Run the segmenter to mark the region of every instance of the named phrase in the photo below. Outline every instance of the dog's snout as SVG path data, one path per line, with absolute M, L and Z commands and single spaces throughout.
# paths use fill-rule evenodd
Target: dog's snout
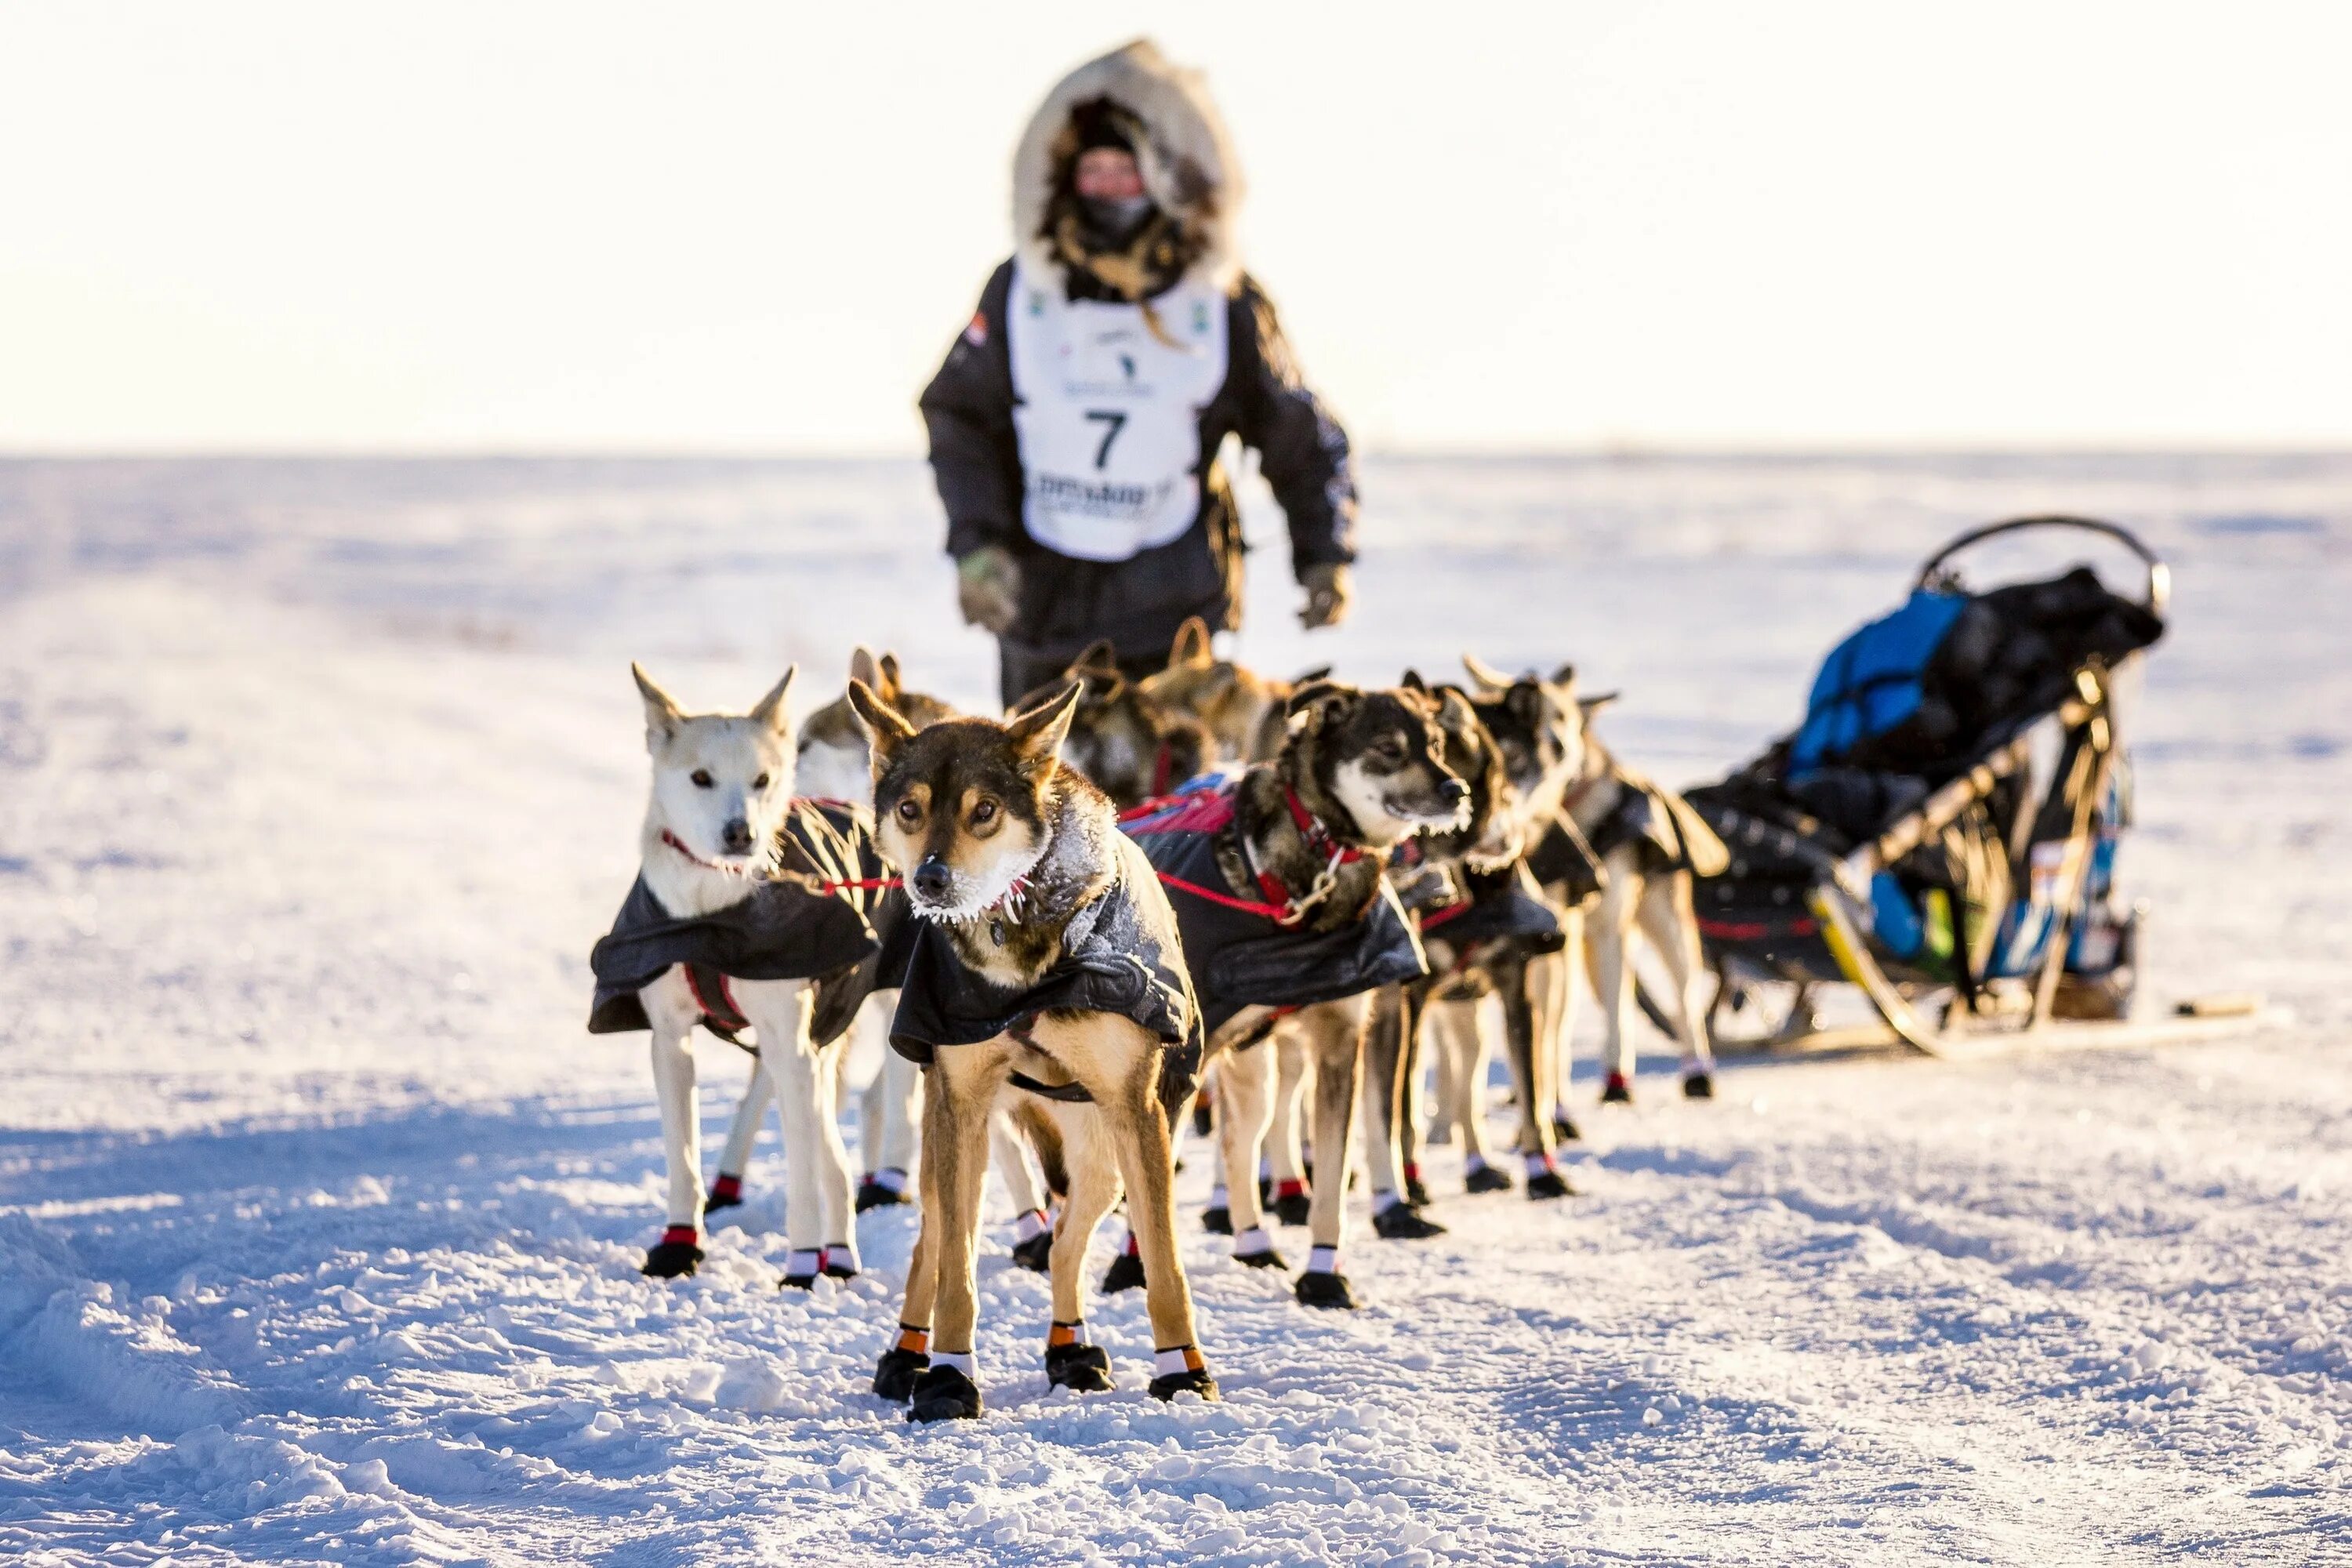
M 1439 784 L 1439 792 L 1443 799 L 1449 805 L 1457 806 L 1466 802 L 1470 795 L 1470 788 L 1466 782 L 1457 777 L 1447 777 Z
M 911 878 L 914 891 L 927 898 L 936 899 L 943 897 L 950 891 L 953 875 L 949 867 L 936 855 L 926 858 L 917 866 Z
M 748 821 L 741 816 L 727 821 L 721 828 L 721 840 L 724 852 L 730 854 L 747 854 L 752 847 L 752 834 Z

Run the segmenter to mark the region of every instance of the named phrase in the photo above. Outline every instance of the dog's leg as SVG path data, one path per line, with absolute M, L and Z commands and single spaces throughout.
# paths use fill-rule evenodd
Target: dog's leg
M 1630 857 L 1610 857 L 1610 878 L 1598 909 L 1588 926 L 1588 946 L 1592 979 L 1605 1026 L 1603 1102 L 1630 1102 L 1634 1065 L 1633 973 L 1628 942 L 1641 902 L 1643 877 Z
M 884 1037 L 881 1068 L 866 1091 L 861 1107 L 861 1152 L 865 1172 L 856 1198 L 857 1212 L 909 1202 L 908 1181 L 916 1164 L 922 1101 L 921 1068 L 887 1045 L 887 1036 L 896 992 L 868 999 L 856 1027 L 879 1031 Z
M 1275 1068 L 1271 1039 L 1244 1050 L 1228 1052 L 1220 1058 L 1217 1128 L 1235 1258 L 1249 1268 L 1287 1268 L 1265 1229 L 1257 1178 L 1260 1159 L 1272 1117 Z
M 705 1212 L 740 1205 L 742 1201 L 743 1183 L 755 1141 L 772 1097 L 771 1087 L 754 1051 L 750 1077 L 722 1147 L 718 1172 L 711 1181 Z
M 817 1079 L 821 1094 L 816 1117 L 820 1138 L 816 1164 L 822 1232 L 825 1237 L 823 1272 L 836 1279 L 853 1278 L 863 1268 L 856 1247 L 852 1190 L 853 1170 L 841 1123 L 842 1067 L 847 1053 L 847 1041 L 838 1040 L 819 1051 Z
M 842 1163 L 845 1197 L 846 1154 L 841 1143 L 837 1121 L 828 1115 L 833 1060 L 819 1058 L 809 1037 L 811 990 L 803 982 L 737 983 L 738 1001 L 757 1027 L 763 1046 L 757 1062 L 782 1110 L 785 1131 L 785 1229 L 790 1251 L 782 1282 L 786 1287 L 808 1289 L 821 1272 L 836 1271 L 847 1261 L 846 1237 L 825 1235 L 830 1223 L 824 1168 L 836 1156 Z M 844 1256 L 839 1264 L 825 1255 L 828 1246 L 841 1247 Z M 847 1230 L 845 1211 L 839 1223 Z
M 940 1205 L 927 1161 L 919 1177 L 918 1233 L 910 1257 L 898 1333 L 891 1347 L 880 1357 L 872 1388 L 877 1395 L 902 1403 L 910 1400 L 916 1382 L 929 1366 L 930 1331 L 936 1314 Z M 926 1122 L 934 1115 L 929 1100 L 940 1091 L 937 1074 L 916 1068 Z
M 1707 1010 L 1701 1002 L 1705 965 L 1694 900 L 1694 879 L 1688 870 L 1652 882 L 1644 890 L 1637 915 L 1643 935 L 1663 958 L 1672 979 L 1685 1097 L 1696 1099 L 1712 1098 L 1713 1058 L 1707 1027 Z
M 1403 986 L 1397 1039 L 1398 1055 L 1393 1064 L 1389 1124 L 1396 1143 L 1402 1192 L 1408 1203 L 1418 1208 L 1432 1201 L 1419 1168 L 1424 1101 L 1423 1080 L 1425 1069 L 1426 1021 L 1431 986 L 1423 984 Z
M 640 1270 L 650 1277 L 671 1278 L 693 1274 L 704 1255 L 700 1244 L 704 1196 L 699 1159 L 699 1120 L 691 1037 L 700 1014 L 683 994 L 686 988 L 672 971 L 639 994 L 651 1026 L 651 1065 L 656 1089 L 666 1159 L 666 1228 L 660 1241 L 648 1251 Z
M 1424 1142 L 1433 1147 L 1450 1145 L 1458 1140 L 1460 1126 L 1459 1108 L 1462 1097 L 1456 1076 L 1463 1064 L 1458 1058 L 1451 1020 L 1456 1009 L 1465 1005 L 1458 1000 L 1432 1005 L 1428 1023 L 1432 1049 L 1430 1053 L 1433 1080 Z
M 1155 1373 L 1149 1392 L 1164 1400 L 1187 1391 L 1215 1400 L 1218 1391 L 1198 1348 L 1192 1300 L 1174 1233 L 1173 1155 L 1168 1116 L 1158 1095 L 1161 1047 L 1159 1041 L 1118 1015 L 1095 1014 L 1056 1034 L 1056 1051 L 1092 1093 L 1118 1160 L 1133 1232 L 1140 1254 L 1155 1347 Z
M 1024 1267 L 1042 1272 L 1048 1269 L 1052 1230 L 1048 1194 L 1032 1162 L 1028 1142 L 1014 1126 L 1008 1108 L 999 1108 L 990 1118 L 991 1162 L 1003 1183 L 1015 1212 L 1013 1258 Z
M 1444 1233 L 1444 1227 L 1419 1215 L 1411 1199 L 1410 1180 L 1401 1159 L 1401 1122 L 1406 1112 L 1405 1085 L 1423 1000 L 1420 987 L 1384 986 L 1370 1004 L 1362 1048 L 1349 1057 L 1358 1063 L 1365 1124 L 1364 1136 L 1375 1234 L 1388 1239 L 1420 1239 Z M 1328 1048 L 1316 1050 L 1318 1112 L 1316 1138 L 1318 1152 L 1324 1145 L 1322 1075 L 1334 1059 Z
M 1589 961 L 1586 941 L 1587 921 L 1580 906 L 1562 911 L 1560 919 L 1565 943 L 1558 954 L 1541 955 L 1530 963 L 1531 993 L 1538 1007 L 1540 1065 L 1549 1098 L 1528 1108 L 1529 1116 L 1548 1117 L 1552 1143 L 1574 1142 L 1581 1136 L 1565 1099 L 1572 1080 L 1574 1021 Z M 1521 1150 L 1543 1141 L 1539 1136 L 1522 1135 Z
M 982 1408 L 974 1354 L 978 1296 L 974 1263 L 980 1227 L 991 1114 L 1011 1071 L 1009 1053 L 1001 1041 L 941 1048 L 929 1072 L 932 1083 L 924 1126 L 925 1191 L 937 1208 L 935 1306 L 930 1366 L 918 1378 L 911 1394 L 910 1419 L 925 1420 L 978 1416 Z
M 1299 1032 L 1285 1023 L 1264 1046 L 1276 1053 L 1276 1081 L 1268 1138 L 1274 1211 L 1280 1225 L 1306 1225 L 1310 1208 L 1309 1174 L 1302 1147 L 1301 1110 L 1310 1064 Z
M 1363 1038 L 1370 1021 L 1371 997 L 1361 995 L 1305 1009 L 1294 1017 L 1314 1069 L 1314 1129 L 1321 1166 L 1313 1188 L 1309 1217 L 1311 1248 L 1308 1265 L 1295 1285 L 1298 1300 L 1310 1306 L 1352 1309 L 1357 1304 L 1340 1265 L 1349 1168 L 1354 1142 L 1356 1113 L 1363 1072 Z
M 1098 1110 L 1089 1107 L 1055 1107 L 1054 1120 L 1061 1133 L 1069 1188 L 1051 1237 L 1049 1268 L 1053 1310 L 1045 1355 L 1049 1384 L 1083 1392 L 1106 1391 L 1115 1386 L 1107 1352 L 1088 1342 L 1084 1323 L 1086 1254 L 1095 1231 L 1118 1199 L 1121 1188 L 1119 1167 Z
M 1484 1115 L 1484 1085 L 1487 1058 L 1484 1000 L 1433 1003 L 1429 1011 L 1429 1024 L 1438 1068 L 1438 1114 L 1456 1135 L 1463 1147 L 1465 1188 L 1472 1194 L 1507 1190 L 1512 1184 L 1507 1172 L 1491 1162 Z
M 1573 1191 L 1557 1166 L 1553 1148 L 1554 1121 L 1538 1108 L 1556 1103 L 1558 1091 L 1549 1073 L 1554 1053 L 1545 1032 L 1555 1026 L 1548 1012 L 1549 996 L 1538 994 L 1536 972 L 1551 954 L 1540 960 L 1523 959 L 1505 966 L 1496 989 L 1504 1021 L 1507 1049 L 1522 1089 L 1518 1139 L 1527 1195 L 1533 1200 L 1549 1200 L 1570 1195 Z M 1564 982 L 1566 964 L 1551 963 L 1553 982 Z

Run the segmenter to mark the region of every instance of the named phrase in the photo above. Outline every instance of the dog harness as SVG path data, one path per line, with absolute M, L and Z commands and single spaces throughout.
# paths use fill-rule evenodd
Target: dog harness
M 1123 1015 L 1163 1041 L 1160 1101 L 1172 1111 L 1195 1088 L 1206 1042 L 1202 1016 L 1168 900 L 1152 883 L 1150 865 L 1130 842 L 1113 833 L 1108 838 L 1117 860 L 1114 878 L 1105 890 L 1069 916 L 1062 931 L 1062 955 L 1042 977 L 1024 989 L 1003 988 L 966 965 L 940 923 L 916 916 L 902 892 L 891 895 L 884 905 L 880 980 L 900 985 L 891 1032 L 892 1047 L 909 1060 L 929 1065 L 938 1048 L 981 1043 L 1006 1034 L 1026 1041 L 1041 1014 L 1098 1012 Z M 1053 1099 L 1085 1100 L 1077 1086 L 1046 1085 L 1016 1074 L 1015 1086 Z
M 1342 998 L 1424 974 L 1427 965 L 1412 927 L 1385 876 L 1356 917 L 1328 931 L 1298 929 L 1312 906 L 1314 889 L 1289 889 L 1268 871 L 1252 865 L 1239 832 L 1234 801 L 1242 776 L 1210 774 L 1126 815 L 1121 825 L 1170 890 L 1185 955 L 1211 1035 L 1249 1005 L 1288 1010 Z M 1302 836 L 1327 863 L 1326 876 L 1362 853 L 1337 843 L 1293 795 L 1287 803 Z
M 663 906 L 641 875 L 633 886 L 610 931 L 592 950 L 590 963 L 596 984 L 588 1026 L 590 1033 L 629 1032 L 651 1027 L 639 994 L 674 966 L 682 966 L 706 1028 L 735 1044 L 749 1023 L 731 993 L 730 980 L 826 979 L 811 1028 L 818 1044 L 828 1042 L 845 1029 L 872 982 L 870 960 L 880 947 L 872 925 L 887 877 L 865 811 L 840 802 L 795 800 L 778 835 L 779 868 L 817 879 L 816 889 L 793 879 L 753 880 L 745 898 L 709 914 L 678 918 Z M 849 984 L 862 968 L 864 984 Z

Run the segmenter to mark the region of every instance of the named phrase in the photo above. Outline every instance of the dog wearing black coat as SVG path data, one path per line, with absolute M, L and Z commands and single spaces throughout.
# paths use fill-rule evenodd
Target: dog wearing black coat
M 977 1417 L 975 1245 L 991 1116 L 1004 1096 L 1029 1094 L 1056 1124 L 1069 1187 L 1049 1256 L 1055 1316 L 1045 1352 L 1050 1380 L 1080 1391 L 1112 1387 L 1108 1354 L 1085 1341 L 1082 1268 L 1087 1239 L 1125 1189 L 1146 1268 L 1156 1353 L 1153 1394 L 1217 1394 L 1196 1344 L 1192 1304 L 1173 1232 L 1171 1108 L 1190 1095 L 1201 1057 L 1201 1021 L 1167 900 L 1142 854 L 1118 832 L 1109 799 L 1058 757 L 1080 694 L 1075 684 L 1003 721 L 957 719 L 919 731 L 860 682 L 851 698 L 872 739 L 878 840 L 885 857 L 904 869 L 906 922 L 887 939 L 883 965 L 902 979 L 892 1046 L 929 1064 L 925 1078 L 920 1234 L 910 1266 L 898 1339 L 877 1365 L 876 1392 L 909 1400 L 911 1420 Z

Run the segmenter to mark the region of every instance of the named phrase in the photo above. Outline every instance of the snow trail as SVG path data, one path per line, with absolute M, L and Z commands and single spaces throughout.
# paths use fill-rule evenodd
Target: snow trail
M 984 1422 L 916 1432 L 862 1390 L 890 1327 L 912 1226 L 902 1211 L 865 1215 L 863 1279 L 788 1296 L 772 1132 L 699 1278 L 659 1286 L 634 1273 L 659 1219 L 660 1143 L 642 1043 L 585 1035 L 586 952 L 627 884 L 644 772 L 630 656 L 701 706 L 747 702 L 795 658 L 815 701 L 856 640 L 896 645 L 915 683 L 973 700 L 992 681 L 984 642 L 960 628 L 915 465 L 0 463 L 0 1561 L 703 1563 L 775 1561 L 1599 1563 L 2316 1561 L 2352 1551 L 2344 1492 L 2352 1428 L 2352 1007 L 2340 983 L 2352 906 L 2342 875 L 2352 792 L 2352 458 L 1370 463 L 1362 624 L 1307 640 L 1265 550 L 1244 656 L 1281 670 L 1336 658 L 1343 676 L 1446 671 L 1464 645 L 1502 665 L 1575 660 L 1593 689 L 1626 688 L 1607 731 L 1634 760 L 1677 782 L 1717 773 L 1794 718 L 1811 664 L 1849 625 L 1899 597 L 1917 556 L 1959 525 L 2024 510 L 2114 513 L 2174 556 L 2180 601 L 2137 716 L 2141 818 L 2124 871 L 2154 903 L 2150 991 L 2266 988 L 2295 1022 L 2247 1040 L 1960 1064 L 1863 1061 L 1730 1066 L 1711 1106 L 1672 1100 L 1672 1050 L 1648 1035 L 1637 1107 L 1601 1114 L 1582 1062 L 1573 1201 L 1462 1196 L 1458 1151 L 1430 1151 L 1442 1239 L 1349 1244 L 1364 1312 L 1312 1316 L 1197 1229 L 1204 1161 L 1184 1173 L 1182 1232 L 1224 1405 L 1150 1402 L 1140 1297 L 1089 1303 L 1123 1391 L 1082 1400 L 1045 1388 L 1045 1287 L 992 1238 L 982 1264 Z M 709 1115 L 731 1110 L 741 1058 L 703 1047 Z

